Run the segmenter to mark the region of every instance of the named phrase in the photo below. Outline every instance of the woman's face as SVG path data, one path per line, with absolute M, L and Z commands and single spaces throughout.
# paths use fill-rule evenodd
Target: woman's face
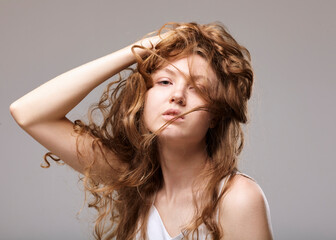
M 144 121 L 149 130 L 153 132 L 157 130 L 170 120 L 176 116 L 201 106 L 205 106 L 205 100 L 196 92 L 188 78 L 192 78 L 197 86 L 204 87 L 216 81 L 216 76 L 213 70 L 203 58 L 197 55 L 192 55 L 172 62 L 163 68 L 156 71 L 152 74 L 153 86 L 147 91 L 144 108 Z M 201 110 L 192 112 L 182 117 L 177 119 L 166 127 L 159 135 L 159 139 L 163 137 L 167 140 L 172 140 L 176 142 L 182 141 L 185 143 L 198 143 L 204 140 L 207 131 L 211 121 L 211 116 L 209 112 Z

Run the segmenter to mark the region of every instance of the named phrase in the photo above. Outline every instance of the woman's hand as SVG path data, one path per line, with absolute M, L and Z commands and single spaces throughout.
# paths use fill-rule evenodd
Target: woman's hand
M 157 44 L 164 39 L 173 33 L 173 31 L 171 30 L 166 32 L 165 32 L 157 35 L 145 38 L 138 41 L 134 44 L 133 45 L 141 46 L 142 47 L 146 49 L 154 49 Z M 136 53 L 141 55 L 142 53 L 146 52 L 146 50 L 142 51 L 137 49 L 139 49 L 140 48 L 135 48 Z

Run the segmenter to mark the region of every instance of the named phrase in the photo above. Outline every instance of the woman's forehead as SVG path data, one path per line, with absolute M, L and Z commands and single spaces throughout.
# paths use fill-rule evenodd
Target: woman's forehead
M 212 81 L 216 80 L 216 75 L 214 71 L 210 65 L 203 57 L 196 55 L 190 55 L 192 56 L 184 57 L 179 59 L 173 60 L 168 60 L 166 64 L 161 68 L 157 70 L 153 73 L 154 75 L 161 74 L 166 74 L 174 76 L 180 75 L 181 74 L 194 79 L 194 80 L 205 79 Z

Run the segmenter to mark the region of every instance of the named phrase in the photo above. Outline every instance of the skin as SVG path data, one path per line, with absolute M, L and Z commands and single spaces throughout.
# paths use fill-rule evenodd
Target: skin
M 83 154 L 79 160 L 76 149 L 76 134 L 73 129 L 73 124 L 65 115 L 96 87 L 114 75 L 135 62 L 130 45 L 120 50 L 88 63 L 62 74 L 35 89 L 11 104 L 10 109 L 11 114 L 20 127 L 46 148 L 57 155 L 68 165 L 77 171 L 83 173 L 95 153 L 91 147 L 93 139 L 89 136 L 82 136 L 79 151 Z M 198 111 L 186 115 L 183 121 L 176 121 L 163 130 L 159 137 L 160 158 L 164 179 L 164 187 L 157 193 L 154 204 L 159 212 L 169 234 L 174 237 L 179 234 L 182 226 L 189 222 L 193 214 L 191 183 L 205 165 L 206 155 L 204 136 L 211 123 L 211 117 L 206 111 Z M 167 119 L 162 117 L 162 113 L 171 108 L 185 112 L 204 104 L 203 100 L 196 94 L 185 76 L 207 76 L 199 78 L 197 84 L 203 84 L 207 81 L 215 81 L 214 73 L 199 56 L 191 56 L 174 62 L 174 64 L 183 74 L 170 65 L 163 71 L 159 70 L 153 74 L 154 84 L 147 94 L 144 114 L 146 125 L 154 131 L 163 125 Z M 256 183 L 244 177 L 237 176 L 234 180 L 234 184 L 221 203 L 220 212 L 220 223 L 223 227 L 226 239 L 236 240 L 271 239 L 266 203 L 261 190 Z M 108 175 L 106 163 L 102 160 L 91 170 L 103 179 Z M 112 165 L 123 168 L 117 157 L 111 152 L 102 146 L 104 152 Z M 150 47 L 160 41 L 160 37 L 154 37 L 135 43 Z M 137 49 L 137 54 L 144 54 L 143 50 Z M 167 75 L 167 68 L 172 71 Z M 98 161 L 102 156 L 97 156 Z

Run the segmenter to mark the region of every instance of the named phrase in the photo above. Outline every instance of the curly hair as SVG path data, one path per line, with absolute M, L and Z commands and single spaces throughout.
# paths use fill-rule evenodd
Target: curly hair
M 250 55 L 247 49 L 236 42 L 221 23 L 204 24 L 190 23 L 168 23 L 154 34 L 159 35 L 164 32 L 168 33 L 158 44 L 147 49 L 144 56 L 136 55 L 135 48 L 145 48 L 139 45 L 133 47 L 133 53 L 136 58 L 137 65 L 126 78 L 120 78 L 108 85 L 100 100 L 89 112 L 89 123 L 87 124 L 79 120 L 75 121 L 75 130 L 79 135 L 90 134 L 95 140 L 92 145 L 93 150 L 100 152 L 99 156 L 103 156 L 105 163 L 109 162 L 103 151 L 102 146 L 111 150 L 126 167 L 122 170 L 110 165 L 110 177 L 106 180 L 102 181 L 95 177 L 91 170 L 97 159 L 92 159 L 92 163 L 86 170 L 83 179 L 85 188 L 93 197 L 89 203 L 89 207 L 93 207 L 98 211 L 94 234 L 97 239 L 110 239 L 125 240 L 134 239 L 137 235 L 146 240 L 146 233 L 148 214 L 155 194 L 163 185 L 163 177 L 158 156 L 157 136 L 162 128 L 154 133 L 150 132 L 143 122 L 143 111 L 146 92 L 152 87 L 151 74 L 173 61 L 194 54 L 198 55 L 208 62 L 216 74 L 218 81 L 205 88 L 195 87 L 207 104 L 204 109 L 212 114 L 214 121 L 206 136 L 207 151 L 208 155 L 207 163 L 209 167 L 205 169 L 199 177 L 205 186 L 203 190 L 201 201 L 194 200 L 195 212 L 192 222 L 186 226 L 184 231 L 185 238 L 192 236 L 198 236 L 198 229 L 201 224 L 205 224 L 211 239 L 220 239 L 223 235 L 222 231 L 216 218 L 219 202 L 229 187 L 232 178 L 237 170 L 238 156 L 243 149 L 244 137 L 241 125 L 248 122 L 247 102 L 251 95 L 253 80 L 253 73 L 250 61 Z M 94 111 L 99 111 L 102 115 L 102 121 L 98 125 L 93 118 Z M 219 184 L 227 176 L 229 180 L 223 190 L 219 193 Z

